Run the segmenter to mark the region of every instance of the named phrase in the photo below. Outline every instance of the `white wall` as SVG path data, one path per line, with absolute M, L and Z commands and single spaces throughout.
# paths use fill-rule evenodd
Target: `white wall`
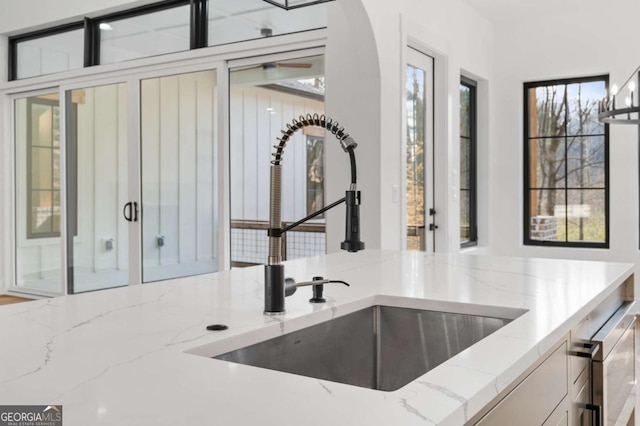
M 492 209 L 490 227 L 493 254 L 638 262 L 640 258 L 638 246 L 638 130 L 636 126 L 611 125 L 610 133 L 610 249 L 573 249 L 523 246 L 523 237 L 523 135 L 523 82 L 570 77 L 610 74 L 610 82 L 620 85 L 640 63 L 640 55 L 632 35 L 636 28 L 640 5 L 637 1 L 610 2 L 604 7 L 577 9 L 575 5 L 559 3 L 555 12 L 528 17 L 524 16 L 498 25 L 496 29 L 496 83 L 492 87 L 491 125 L 492 129 L 490 166 L 492 173 L 490 180 Z
M 359 167 L 359 186 L 363 194 L 363 239 L 369 248 L 379 247 L 393 249 L 402 249 L 403 220 L 405 213 L 401 205 L 392 201 L 393 186 L 404 187 L 402 161 L 404 137 L 401 122 L 401 103 L 404 91 L 402 84 L 404 48 L 408 43 L 436 57 L 437 85 L 439 89 L 436 111 L 436 204 L 440 229 L 436 244 L 436 251 L 457 251 L 459 247 L 458 189 L 459 81 L 461 71 L 477 79 L 491 81 L 493 76 L 493 25 L 461 1 L 411 0 L 403 2 L 385 2 L 364 0 L 360 2 L 336 2 L 329 21 L 330 34 L 327 52 L 327 113 L 343 121 L 360 145 L 356 151 Z M 348 177 L 346 168 L 329 175 L 331 192 L 337 195 L 344 190 Z M 329 228 L 328 251 L 333 251 L 343 231 Z M 328 150 L 330 164 L 338 164 L 339 149 L 335 148 L 333 153 Z M 480 150 L 486 149 L 484 139 Z M 486 223 L 486 214 L 480 218 Z

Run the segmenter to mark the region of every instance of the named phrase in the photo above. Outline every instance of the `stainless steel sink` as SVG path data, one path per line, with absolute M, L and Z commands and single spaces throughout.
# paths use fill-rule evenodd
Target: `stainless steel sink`
M 376 305 L 315 325 L 214 357 L 216 359 L 384 391 L 396 390 L 444 362 L 507 324 L 525 311 L 509 318 L 503 318 Z

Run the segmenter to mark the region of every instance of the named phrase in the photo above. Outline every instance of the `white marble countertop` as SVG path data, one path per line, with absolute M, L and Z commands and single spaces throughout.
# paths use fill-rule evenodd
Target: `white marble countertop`
M 368 250 L 356 254 L 342 253 L 286 263 L 286 275 L 303 281 L 317 275 L 348 281 L 352 287 L 326 286 L 325 295 L 329 302 L 321 306 L 308 303 L 311 289 L 303 288 L 287 300 L 287 313 L 277 319 L 263 315 L 263 267 L 259 267 L 0 307 L 0 404 L 63 404 L 64 425 L 366 425 L 461 424 L 477 412 L 524 371 L 633 272 L 630 264 L 463 255 L 454 256 Z M 297 327 L 355 310 L 385 295 L 528 309 L 521 317 L 397 391 L 384 392 L 204 358 L 184 352 L 205 345 L 215 345 L 252 336 L 276 336 Z M 224 323 L 230 328 L 222 332 L 206 331 L 207 324 Z

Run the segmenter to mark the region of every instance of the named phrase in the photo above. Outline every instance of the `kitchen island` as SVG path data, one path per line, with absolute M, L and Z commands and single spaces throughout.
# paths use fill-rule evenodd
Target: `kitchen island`
M 631 264 L 465 255 L 427 255 L 423 253 L 368 250 L 355 254 L 343 253 L 286 262 L 286 275 L 304 281 L 318 275 L 348 282 L 351 286 L 325 285 L 326 304 L 310 304 L 311 290 L 303 287 L 286 300 L 286 314 L 279 316 L 263 316 L 263 267 L 257 267 L 0 307 L 0 405 L 63 405 L 65 425 L 385 425 L 464 424 L 506 390 L 588 314 L 633 275 Z M 431 303 L 488 305 L 526 310 L 519 318 L 405 386 L 393 392 L 379 391 L 196 356 L 193 348 L 221 345 L 230 340 L 268 338 L 365 307 L 384 297 L 428 299 Z M 227 331 L 207 331 L 207 325 L 227 324 Z

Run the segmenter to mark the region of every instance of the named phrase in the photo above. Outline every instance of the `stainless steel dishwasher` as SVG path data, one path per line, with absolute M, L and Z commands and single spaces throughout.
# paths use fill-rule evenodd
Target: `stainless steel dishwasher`
M 592 411 L 592 424 L 597 426 L 604 425 L 634 425 L 636 395 L 635 388 L 635 316 L 633 309 L 635 302 L 625 302 L 604 324 L 592 337 L 590 343 L 585 344 L 585 350 L 573 353 L 579 356 L 591 358 L 591 403 L 585 407 Z

